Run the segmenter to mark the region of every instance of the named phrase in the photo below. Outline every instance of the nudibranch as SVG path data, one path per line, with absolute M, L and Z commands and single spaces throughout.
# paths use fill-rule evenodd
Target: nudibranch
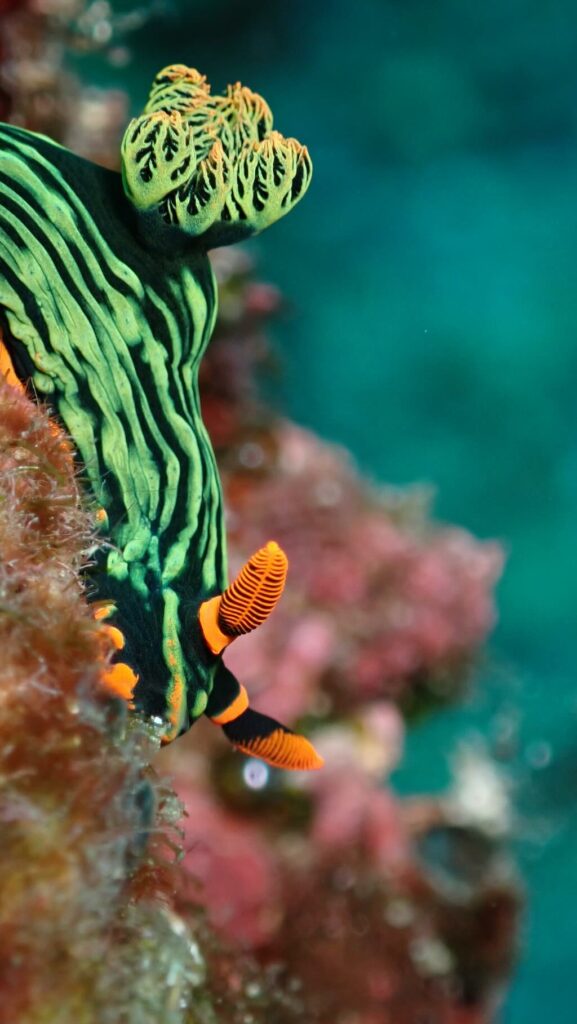
M 207 250 L 246 239 L 288 213 L 304 194 L 312 176 L 307 148 L 275 131 L 267 102 L 237 82 L 222 95 L 212 95 L 205 77 L 184 65 L 172 65 L 157 75 L 143 114 L 130 122 L 121 144 L 121 175 L 94 165 L 48 139 L 14 126 L 0 125 L 0 368 L 11 382 L 47 404 L 72 441 L 86 481 L 97 502 L 101 539 L 89 574 L 88 595 L 115 648 L 114 660 L 103 673 L 103 682 L 140 713 L 162 721 L 165 742 L 176 738 L 204 714 L 221 726 L 235 747 L 275 765 L 298 769 L 318 768 L 322 761 L 308 740 L 249 707 L 247 692 L 225 665 L 222 653 L 231 641 L 262 623 L 282 593 L 287 567 L 286 556 L 273 540 L 261 547 L 229 586 L 221 489 L 213 452 L 201 415 L 197 379 L 198 366 L 216 320 L 217 292 Z

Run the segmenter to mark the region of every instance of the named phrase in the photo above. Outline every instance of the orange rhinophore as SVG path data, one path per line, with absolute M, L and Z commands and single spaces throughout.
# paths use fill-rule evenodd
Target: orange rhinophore
M 265 546 L 257 551 L 245 564 L 236 578 L 223 593 L 204 602 L 200 608 L 199 617 L 205 640 L 213 653 L 218 654 L 234 639 L 255 629 L 267 619 L 276 605 L 284 589 L 288 567 L 288 559 L 276 541 L 269 541 Z
M 219 626 L 225 634 L 235 637 L 252 631 L 267 619 L 276 605 L 284 589 L 288 568 L 288 560 L 285 554 L 275 541 L 269 541 L 265 546 L 257 551 L 243 567 L 237 577 L 222 594 L 218 618 Z

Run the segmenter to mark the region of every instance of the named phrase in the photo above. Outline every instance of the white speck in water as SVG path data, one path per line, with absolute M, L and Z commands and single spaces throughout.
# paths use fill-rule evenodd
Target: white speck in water
M 100 44 L 105 44 L 111 40 L 113 32 L 112 27 L 109 21 L 103 19 L 99 21 L 94 25 L 92 33 L 95 41 Z
M 331 507 L 335 506 L 341 501 L 343 494 L 342 487 L 338 481 L 329 479 L 319 481 L 315 488 L 315 494 L 316 502 L 319 506 L 326 507 Z
M 507 834 L 511 826 L 511 805 L 507 778 L 491 759 L 483 743 L 478 741 L 461 744 L 453 758 L 454 780 L 453 785 L 445 800 L 447 809 L 454 819 L 464 825 L 472 826 L 495 836 Z
M 243 768 L 243 779 L 248 788 L 255 790 L 261 790 L 266 787 L 270 774 L 268 766 L 264 763 L 255 759 L 248 759 Z
M 453 965 L 453 958 L 447 947 L 440 941 L 426 937 L 414 940 L 409 947 L 412 959 L 421 974 L 431 976 L 440 976 L 448 973 Z
M 262 991 L 261 987 L 256 981 L 252 981 L 247 984 L 246 989 L 246 994 L 249 998 L 254 999 L 261 997 Z

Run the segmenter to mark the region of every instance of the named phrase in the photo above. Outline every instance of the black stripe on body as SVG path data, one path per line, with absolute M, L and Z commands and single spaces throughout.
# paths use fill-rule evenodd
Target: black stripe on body
M 162 650 L 163 617 L 166 600 L 162 575 L 164 562 L 180 550 L 183 562 L 169 584 L 180 601 L 176 626 L 188 689 L 210 689 L 216 662 L 205 646 L 196 618 L 199 603 L 227 584 L 220 490 L 212 449 L 201 420 L 195 373 L 214 320 L 215 285 L 206 255 L 190 249 L 166 257 L 140 246 L 134 216 L 123 196 L 119 175 L 96 168 L 49 143 L 16 129 L 0 129 L 5 154 L 0 153 L 0 240 L 4 237 L 0 298 L 7 327 L 6 339 L 18 366 L 33 376 L 81 451 L 83 443 L 70 411 L 76 402 L 92 446 L 84 449 L 87 476 L 109 512 L 111 544 L 123 547 L 140 528 L 147 547 L 128 568 L 142 566 L 140 591 L 131 577 L 119 579 L 106 572 L 109 548 L 101 548 L 89 580 L 94 600 L 111 600 L 119 607 L 116 621 L 126 638 L 126 648 L 117 658 L 128 661 L 141 676 L 135 703 L 152 714 L 164 713 L 164 696 L 171 677 Z M 60 371 L 42 369 L 52 378 L 55 392 L 46 392 L 38 373 L 38 349 L 56 358 Z M 74 214 L 52 218 L 37 197 L 46 191 Z M 117 431 L 124 447 L 111 462 L 112 429 Z M 37 335 L 37 346 L 21 327 L 20 308 Z M 133 319 L 142 324 L 142 336 L 135 336 Z M 85 325 L 73 338 L 69 324 Z M 132 325 L 130 335 L 124 336 L 124 316 Z M 26 167 L 26 181 L 18 178 L 18 166 Z M 158 539 L 159 564 L 151 555 Z M 51 274 L 59 287 L 54 293 L 49 284 Z M 127 488 L 127 473 L 137 475 Z

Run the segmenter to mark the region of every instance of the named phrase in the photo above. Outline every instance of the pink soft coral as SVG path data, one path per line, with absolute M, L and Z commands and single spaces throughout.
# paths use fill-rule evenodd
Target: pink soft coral
M 231 515 L 233 562 L 240 562 L 264 537 L 274 536 L 289 555 L 290 570 L 286 593 L 269 625 L 230 650 L 230 665 L 258 691 L 265 691 L 274 713 L 290 702 L 295 716 L 311 708 L 311 695 L 320 684 L 338 710 L 356 707 L 359 701 L 386 696 L 406 698 L 417 681 L 424 688 L 445 674 L 452 690 L 494 621 L 493 588 L 502 568 L 502 550 L 496 543 L 481 543 L 461 529 L 433 526 L 415 500 L 405 510 L 398 498 L 363 484 L 341 450 L 325 444 L 308 432 L 281 420 L 273 429 L 275 456 L 268 459 L 266 472 L 255 474 L 248 487 L 245 473 L 225 476 Z M 290 676 L 296 681 L 291 703 L 286 695 Z

